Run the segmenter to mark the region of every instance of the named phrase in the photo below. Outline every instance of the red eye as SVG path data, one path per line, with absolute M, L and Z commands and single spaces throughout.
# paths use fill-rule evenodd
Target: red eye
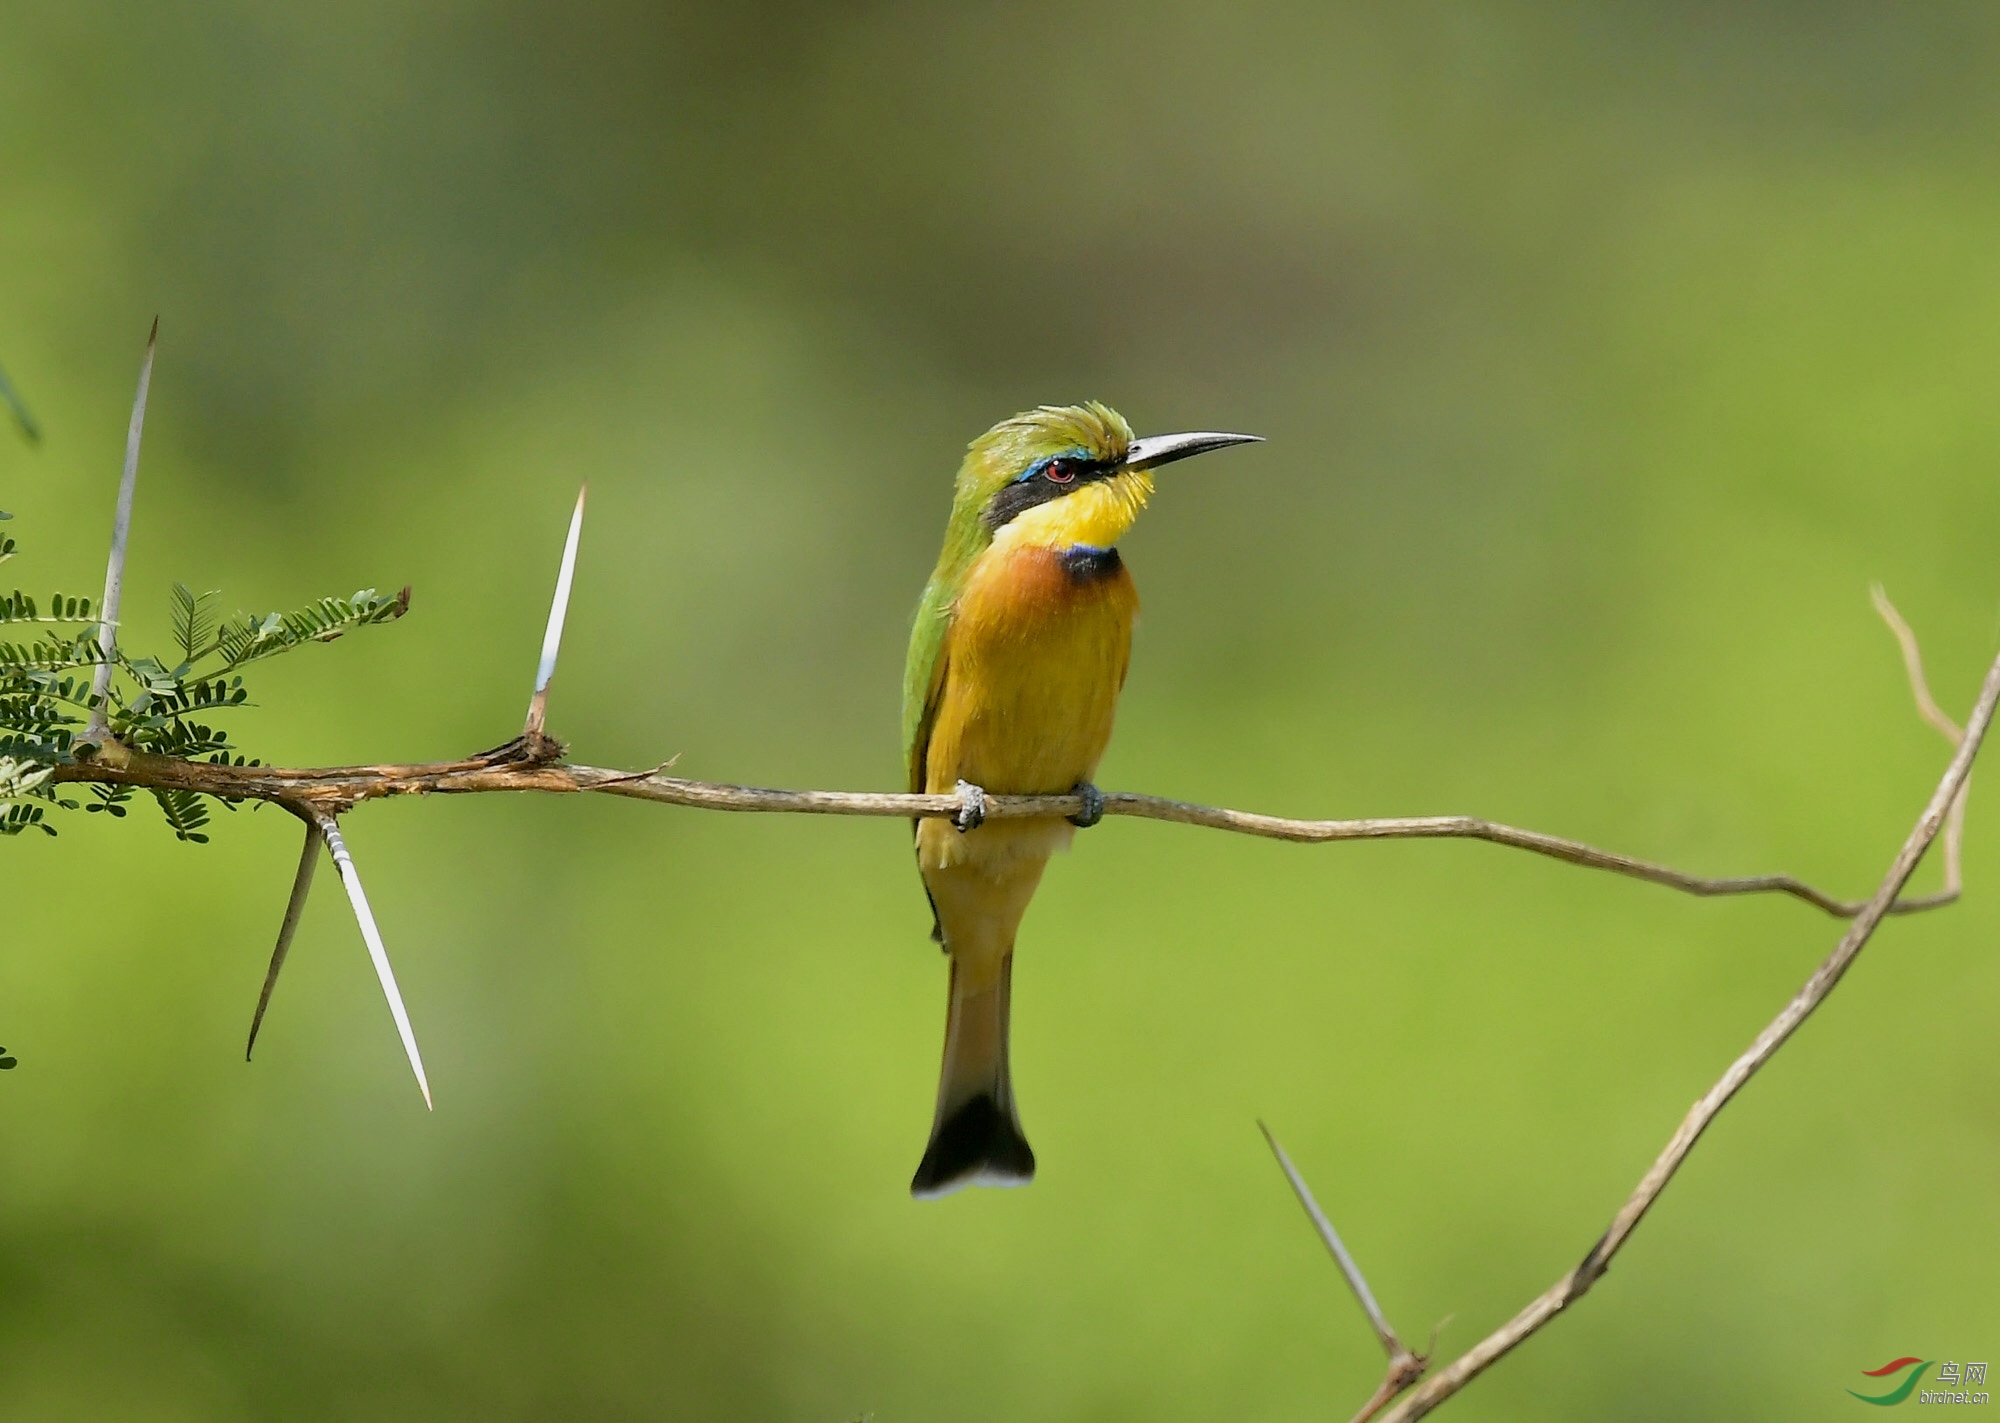
M 1066 460 L 1057 459 L 1050 462 L 1045 468 L 1045 477 L 1054 484 L 1065 484 L 1074 480 L 1076 471 L 1072 463 Z

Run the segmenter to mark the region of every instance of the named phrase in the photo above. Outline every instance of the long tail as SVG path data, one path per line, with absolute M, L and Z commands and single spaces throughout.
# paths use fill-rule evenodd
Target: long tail
M 912 1196 L 922 1199 L 941 1197 L 968 1185 L 1013 1186 L 1032 1180 L 1036 1161 L 1016 1116 L 1008 1060 L 1008 1039 L 1012 954 L 1000 958 L 997 975 L 971 973 L 953 957 L 945 1045 L 936 1113 L 929 1143 L 911 1184 Z

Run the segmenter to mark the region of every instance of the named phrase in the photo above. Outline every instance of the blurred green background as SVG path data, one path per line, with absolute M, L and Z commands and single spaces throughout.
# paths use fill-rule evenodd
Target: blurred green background
M 163 319 L 128 584 L 130 641 L 163 646 L 172 578 L 259 611 L 365 585 L 416 585 L 413 616 L 263 671 L 241 734 L 266 759 L 308 763 L 456 756 L 518 727 L 569 502 L 588 478 L 593 502 L 551 725 L 582 760 L 773 784 L 895 788 L 900 660 L 965 440 L 1026 404 L 1104 398 L 1142 429 L 1248 428 L 1268 446 L 1174 471 L 1125 547 L 1147 607 L 1104 785 L 1303 815 L 1479 812 L 1714 873 L 1790 869 L 1845 894 L 1871 888 L 1944 764 L 1866 597 L 1881 578 L 1922 634 L 1941 700 L 1962 713 L 1999 633 L 2000 13 L 1985 5 L 841 6 L 510 3 L 160 6 L 18 0 L 0 7 L 0 357 L 48 430 L 41 449 L 0 440 L 0 498 L 23 545 L 8 585 L 95 592 L 142 336 Z M 1039 1181 L 920 1205 L 904 1195 L 929 1120 L 945 984 L 901 823 L 715 815 L 621 802 L 485 797 L 367 806 L 348 825 L 429 1061 L 438 1111 L 423 1113 L 345 904 L 323 876 L 251 1067 L 239 1050 L 298 844 L 274 813 L 222 815 L 207 849 L 173 843 L 149 807 L 0 846 L 0 1039 L 22 1062 L 0 1087 L 0 1419 L 1249 1419 L 1347 1416 L 1379 1377 L 1380 1356 L 1255 1133 L 1261 1113 L 1285 1138 L 1406 1334 L 1457 1353 L 1580 1259 L 1686 1108 L 1830 948 L 1838 926 L 1793 902 L 1703 902 L 1473 844 L 1294 847 L 1114 820 L 1052 869 L 1021 942 L 1015 1059 Z M 2000 1355 L 1998 843 L 1975 796 L 1964 906 L 1887 928 L 1828 1006 L 1729 1111 L 1589 1301 L 1451 1405 L 1465 1419 L 1835 1418 L 1885 1359 Z

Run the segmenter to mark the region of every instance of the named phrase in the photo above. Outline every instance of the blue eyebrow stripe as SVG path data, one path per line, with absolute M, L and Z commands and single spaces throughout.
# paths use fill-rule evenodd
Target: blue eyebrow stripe
M 1015 479 L 1015 483 L 1024 482 L 1043 472 L 1049 464 L 1059 459 L 1075 459 L 1088 461 L 1090 457 L 1089 452 L 1081 448 L 1077 447 L 1049 456 L 1037 461 Z

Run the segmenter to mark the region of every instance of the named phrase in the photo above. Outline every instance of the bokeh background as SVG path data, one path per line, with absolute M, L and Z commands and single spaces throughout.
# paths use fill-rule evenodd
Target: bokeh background
M 1144 429 L 1248 428 L 1269 445 L 1173 470 L 1125 548 L 1147 606 L 1105 785 L 1297 814 L 1482 813 L 1718 873 L 1787 868 L 1847 894 L 1871 888 L 1944 764 L 1866 597 L 1880 578 L 1922 633 L 1942 701 L 1962 712 L 2000 633 L 2000 15 L 1987 5 L 1142 5 L 134 4 L 13 2 L 0 7 L 0 358 L 47 428 L 41 448 L 0 440 L 0 499 L 23 546 L 8 585 L 96 591 L 137 355 L 153 314 L 162 325 L 128 586 L 130 640 L 162 645 L 173 578 L 257 610 L 411 581 L 411 617 L 265 669 L 240 732 L 266 759 L 308 763 L 455 756 L 517 728 L 570 500 L 588 478 L 593 502 L 552 722 L 582 760 L 773 784 L 894 788 L 900 660 L 965 440 L 1026 404 L 1102 397 Z M 1581 1257 L 1685 1109 L 1829 949 L 1838 926 L 1793 902 L 1703 902 L 1473 844 L 1296 847 L 1113 821 L 1053 869 L 1026 926 L 1017 977 L 1018 1090 L 1044 1170 L 1032 1189 L 913 1205 L 904 1192 L 930 1117 L 945 982 L 900 823 L 713 815 L 631 803 L 486 797 L 365 807 L 348 826 L 429 1059 L 438 1110 L 423 1112 L 345 905 L 323 876 L 251 1067 L 239 1050 L 298 844 L 273 813 L 220 816 L 212 846 L 175 844 L 147 806 L 0 846 L 0 1135 L 0 1419 L 1249 1419 L 1345 1416 L 1380 1376 L 1377 1350 L 1259 1141 L 1259 1114 L 1282 1133 L 1407 1335 L 1461 1350 Z M 1964 906 L 1887 928 L 1825 1009 L 1727 1113 L 1597 1292 L 1451 1407 L 1465 1419 L 1835 1418 L 1885 1359 L 2000 1356 L 2000 970 L 1995 819 L 1974 798 Z

